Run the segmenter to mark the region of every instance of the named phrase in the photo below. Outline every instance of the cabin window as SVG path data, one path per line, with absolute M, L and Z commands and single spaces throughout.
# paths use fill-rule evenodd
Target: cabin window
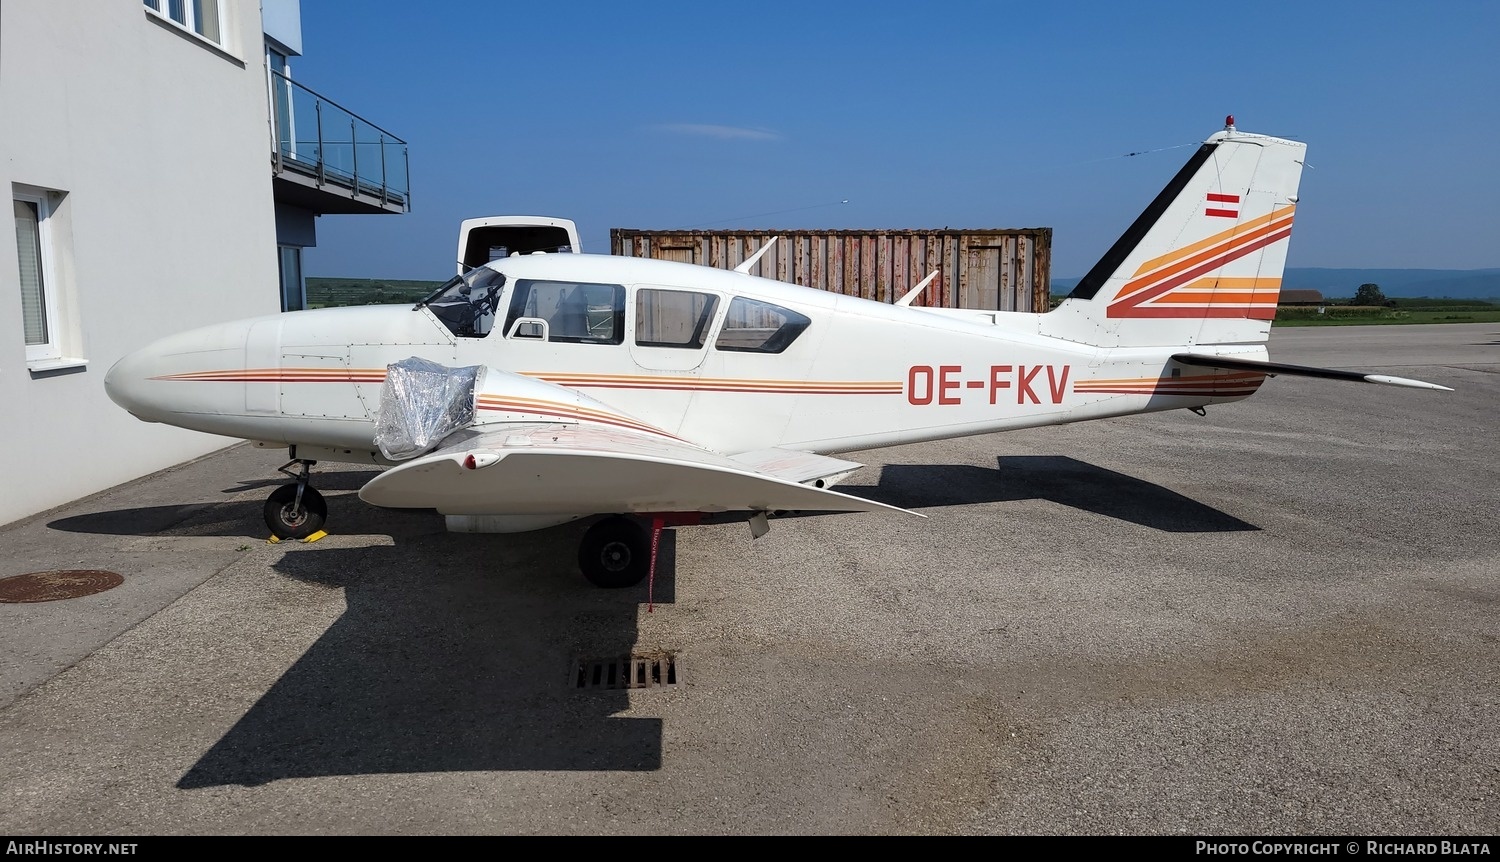
M 704 293 L 643 288 L 637 291 L 635 317 L 635 341 L 638 346 L 653 347 L 699 349 L 706 343 L 706 336 L 717 306 L 718 297 Z
M 733 300 L 727 310 L 725 321 L 715 344 L 716 349 L 723 351 L 768 353 L 774 354 L 783 352 L 811 323 L 809 318 L 795 311 L 769 303 L 740 297 Z
M 547 340 L 553 342 L 619 344 L 623 342 L 625 290 L 623 285 L 529 280 L 517 280 L 511 302 L 505 328 L 506 335 L 525 337 L 540 333 L 542 327 L 533 321 L 544 321 Z

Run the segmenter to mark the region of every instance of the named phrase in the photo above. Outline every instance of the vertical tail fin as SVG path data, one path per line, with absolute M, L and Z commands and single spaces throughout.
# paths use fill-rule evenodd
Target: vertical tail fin
M 1268 339 L 1283 275 L 1305 151 L 1303 143 L 1237 131 L 1230 117 L 1224 130 L 1211 135 L 1059 307 L 1042 318 L 1043 334 L 1106 347 L 1190 346 L 1202 344 L 1262 343 Z

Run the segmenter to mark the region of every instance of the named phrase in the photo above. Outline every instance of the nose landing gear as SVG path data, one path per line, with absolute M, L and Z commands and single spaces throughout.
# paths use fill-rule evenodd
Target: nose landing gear
M 278 470 L 294 479 L 296 483 L 279 486 L 266 500 L 263 511 L 266 524 L 277 539 L 305 539 L 322 529 L 327 517 L 327 505 L 322 495 L 310 486 L 310 469 L 316 461 L 294 458 Z

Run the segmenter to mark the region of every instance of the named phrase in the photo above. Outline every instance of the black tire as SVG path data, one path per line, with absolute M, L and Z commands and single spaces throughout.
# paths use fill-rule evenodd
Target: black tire
M 579 547 L 579 565 L 585 577 L 597 587 L 613 589 L 629 587 L 639 583 L 649 574 L 651 551 L 649 531 L 636 521 L 622 516 L 613 516 L 595 523 L 585 534 Z
M 300 539 L 308 537 L 322 528 L 327 518 L 327 504 L 321 494 L 311 487 L 305 488 L 302 494 L 300 511 L 294 510 L 298 488 L 294 483 L 278 487 L 267 499 L 263 510 L 265 521 L 274 536 L 280 539 Z

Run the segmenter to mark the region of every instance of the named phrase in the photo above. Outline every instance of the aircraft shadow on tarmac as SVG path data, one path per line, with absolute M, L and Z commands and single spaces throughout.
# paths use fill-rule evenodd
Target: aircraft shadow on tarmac
M 265 539 L 269 534 L 262 515 L 264 498 L 250 500 L 204 500 L 176 505 L 144 506 L 102 511 L 61 518 L 47 523 L 48 528 L 66 532 L 150 536 L 227 536 Z M 359 500 L 355 492 L 374 474 L 369 470 L 318 472 L 314 473 L 314 486 L 324 494 L 329 506 L 330 531 L 365 534 L 428 532 L 442 532 L 442 518 L 429 510 L 391 510 L 372 507 Z M 236 494 L 247 490 L 290 483 L 285 478 L 278 480 L 243 480 L 238 487 L 223 489 L 220 494 Z
M 661 766 L 661 721 L 614 715 L 630 706 L 626 690 L 579 689 L 574 673 L 578 660 L 624 657 L 638 649 L 637 614 L 643 601 L 668 604 L 675 600 L 675 533 L 663 531 L 655 580 L 632 588 L 608 591 L 590 585 L 576 567 L 577 544 L 589 520 L 513 536 L 447 533 L 441 516 L 430 510 L 386 510 L 363 503 L 352 491 L 369 478 L 368 470 L 315 474 L 329 506 L 328 528 L 338 536 L 384 535 L 395 543 L 356 547 L 288 544 L 273 570 L 292 578 L 344 589 L 345 612 L 177 782 L 180 789 L 262 784 L 280 779 L 320 776 L 474 770 L 653 770 Z M 56 519 L 47 527 L 72 532 L 168 537 L 211 536 L 265 539 L 261 499 L 122 508 Z M 237 494 L 258 484 L 244 481 L 223 494 Z
M 999 456 L 997 470 L 970 465 L 884 465 L 878 483 L 873 486 L 838 485 L 840 491 L 908 509 L 1039 499 L 1168 532 L 1227 532 L 1260 530 L 1254 525 L 1161 486 L 1065 456 Z
M 178 781 L 179 789 L 261 784 L 282 779 L 323 776 L 483 770 L 648 771 L 662 766 L 661 720 L 619 716 L 632 702 L 625 690 L 580 689 L 573 677 L 579 660 L 621 657 L 651 646 L 638 644 L 637 614 L 648 595 L 646 583 L 619 591 L 594 588 L 576 569 L 576 547 L 588 520 L 530 533 L 503 535 L 446 533 L 441 517 L 428 510 L 386 510 L 366 505 L 351 490 L 329 492 L 330 528 L 339 535 L 388 534 L 395 543 L 352 547 L 316 544 L 289 546 L 273 567 L 281 575 L 344 590 L 346 610 L 318 639 Z M 1259 528 L 1162 487 L 1065 456 L 999 457 L 998 470 L 969 465 L 888 465 L 874 487 L 840 486 L 840 490 L 908 508 L 1042 499 L 1167 531 L 1233 531 Z M 263 536 L 259 499 L 104 511 L 52 521 L 55 530 L 133 535 Z M 675 540 L 666 530 L 650 599 L 666 605 L 675 599 Z M 324 489 L 354 484 L 319 477 Z
M 1169 532 L 1224 532 L 1258 530 L 1256 526 L 1156 484 L 1064 456 L 998 456 L 998 471 L 971 465 L 884 465 L 877 486 L 838 485 L 842 492 L 909 509 L 1039 499 Z M 109 510 L 50 521 L 47 527 L 70 532 L 128 535 L 172 535 L 266 537 L 260 499 Z M 372 474 L 368 470 L 316 473 L 316 486 L 324 492 L 329 505 L 330 531 L 346 534 L 390 535 L 397 538 L 445 532 L 441 517 L 429 510 L 382 509 L 365 504 L 354 493 Z M 749 514 L 734 512 L 705 517 L 705 522 L 741 521 Z M 237 493 L 263 483 L 246 480 L 222 493 Z
M 532 533 L 511 535 L 454 534 L 417 536 L 393 546 L 320 549 L 317 544 L 288 551 L 274 567 L 288 577 L 343 589 L 347 610 L 177 782 L 180 789 L 262 784 L 276 780 L 319 776 L 492 770 L 645 771 L 661 767 L 662 727 L 660 719 L 615 716 L 631 704 L 626 690 L 580 689 L 575 671 L 579 660 L 624 657 L 639 649 L 636 619 L 648 585 L 614 591 L 593 587 L 576 570 L 576 543 L 587 521 Z M 663 534 L 652 600 L 667 604 L 675 598 L 675 541 L 670 529 Z

